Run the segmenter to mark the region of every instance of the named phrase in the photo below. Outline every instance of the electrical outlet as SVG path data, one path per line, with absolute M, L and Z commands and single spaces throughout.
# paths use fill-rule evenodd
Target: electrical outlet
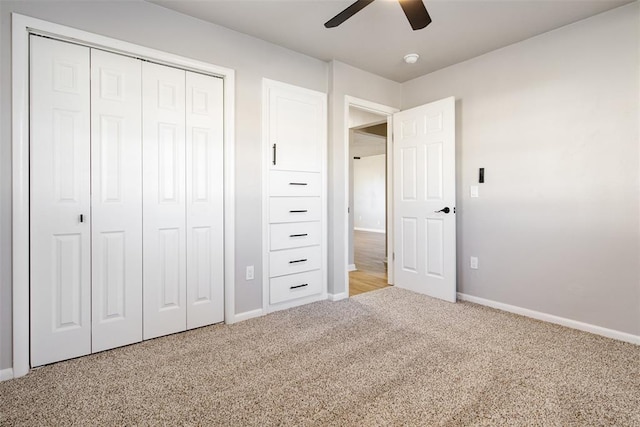
M 470 258 L 470 268 L 473 269 L 478 269 L 478 257 L 472 256 Z
M 253 280 L 254 278 L 254 266 L 252 265 L 246 267 L 246 280 Z

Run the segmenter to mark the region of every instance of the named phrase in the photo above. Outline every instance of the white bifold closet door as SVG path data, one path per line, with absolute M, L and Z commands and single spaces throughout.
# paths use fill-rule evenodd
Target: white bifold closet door
M 30 166 L 31 366 L 38 366 L 223 321 L 224 252 L 223 213 L 223 79 L 142 61 L 129 57 L 43 37 L 31 36 L 30 67 Z
M 144 250 L 144 339 L 151 338 L 223 321 L 223 151 L 222 80 L 157 64 L 143 63 L 143 98 Z
M 165 66 L 144 62 L 142 66 L 143 74 L 142 92 L 143 96 L 143 228 L 144 324 L 142 336 L 146 339 L 186 330 L 186 201 L 185 126 L 185 71 Z
M 31 319 L 31 365 L 36 366 L 91 353 L 91 316 L 90 223 L 90 52 L 89 48 L 32 36 L 30 40 L 30 75 L 31 79 L 30 96 L 30 173 Z
M 94 352 L 142 341 L 142 136 L 141 61 L 129 57 L 91 49 L 91 123 L 92 251 L 92 351 Z
M 186 71 L 186 161 L 188 173 L 186 177 L 187 253 L 187 329 L 194 328 L 224 321 L 224 220 L 223 211 L 224 198 L 222 182 L 224 177 L 223 148 L 223 79 Z

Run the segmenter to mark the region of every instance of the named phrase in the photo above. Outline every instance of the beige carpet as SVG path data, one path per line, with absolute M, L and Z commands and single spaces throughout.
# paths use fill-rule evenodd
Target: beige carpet
M 595 425 L 640 426 L 640 347 L 466 303 L 450 304 L 389 287 L 336 303 L 322 302 L 229 326 L 221 325 L 204 328 L 41 368 L 25 377 L 0 384 L 0 424 L 5 425 L 342 425 L 510 425 L 578 426 Z

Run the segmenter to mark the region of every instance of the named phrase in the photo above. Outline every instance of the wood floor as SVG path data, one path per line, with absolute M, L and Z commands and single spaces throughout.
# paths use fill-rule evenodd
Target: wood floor
M 387 266 L 385 262 L 385 234 L 361 231 L 355 230 L 354 235 L 355 263 L 357 270 L 349 273 L 350 296 L 352 296 L 366 292 L 387 287 Z

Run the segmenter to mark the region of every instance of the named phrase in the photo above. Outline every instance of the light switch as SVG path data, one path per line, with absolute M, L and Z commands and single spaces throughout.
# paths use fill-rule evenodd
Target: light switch
M 472 256 L 470 258 L 470 268 L 473 269 L 478 269 L 478 257 Z
M 478 198 L 479 196 L 479 188 L 477 185 L 474 185 L 470 186 L 470 197 L 473 198 Z

